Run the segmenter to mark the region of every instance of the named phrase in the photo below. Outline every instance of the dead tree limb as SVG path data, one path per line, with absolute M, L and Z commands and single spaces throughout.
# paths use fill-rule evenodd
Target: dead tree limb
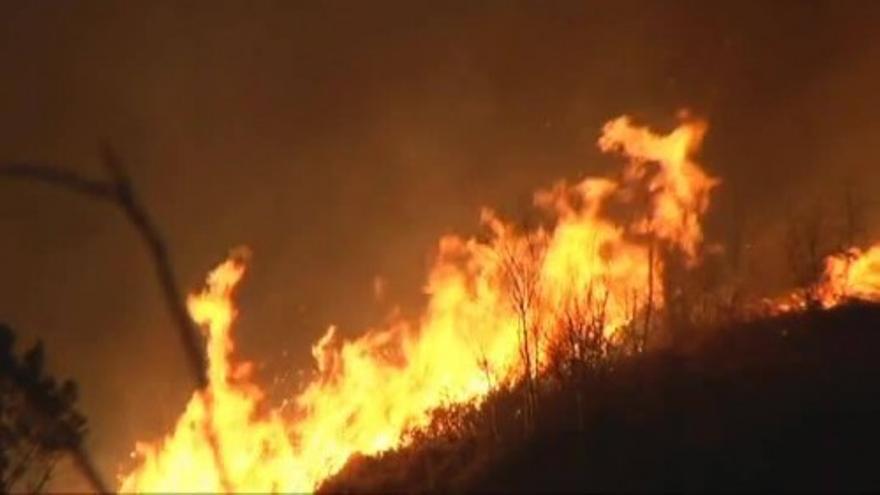
M 110 147 L 105 145 L 102 149 L 102 164 L 108 175 L 108 180 L 94 179 L 52 165 L 37 163 L 0 163 L 0 178 L 42 183 L 84 195 L 97 200 L 105 201 L 120 208 L 143 239 L 153 260 L 156 273 L 167 307 L 173 319 L 192 374 L 199 389 L 204 389 L 208 384 L 206 362 L 196 325 L 190 317 L 177 284 L 173 268 L 164 240 L 148 212 L 139 199 L 120 160 Z M 98 493 L 108 493 L 106 486 L 96 470 L 90 457 L 83 448 L 78 448 L 72 453 L 76 465 Z M 228 488 L 228 481 L 213 425 L 207 425 L 211 446 L 223 485 Z
M 201 349 L 197 328 L 189 315 L 175 280 L 174 271 L 163 240 L 157 228 L 136 194 L 127 175 L 115 153 L 106 145 L 102 151 L 102 162 L 111 180 L 98 180 L 82 176 L 74 172 L 49 165 L 37 163 L 14 163 L 0 164 L 0 177 L 48 184 L 113 204 L 120 208 L 145 242 L 152 258 L 167 307 L 173 318 L 192 373 L 198 387 L 202 388 L 207 385 L 205 359 Z
M 165 242 L 145 208 L 136 195 L 130 180 L 117 156 L 109 146 L 103 146 L 102 162 L 112 179 L 115 200 L 125 213 L 132 225 L 137 229 L 148 248 L 153 259 L 157 277 L 164 295 L 168 309 L 177 326 L 179 336 L 198 387 L 203 389 L 207 384 L 206 363 L 196 326 L 189 314 L 177 284 L 172 264 L 168 254 Z

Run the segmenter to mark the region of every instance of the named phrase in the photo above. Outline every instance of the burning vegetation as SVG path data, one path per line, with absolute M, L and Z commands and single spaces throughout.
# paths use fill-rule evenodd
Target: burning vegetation
M 534 203 L 544 219 L 536 226 L 520 227 L 485 208 L 480 216 L 487 233 L 480 238 L 442 237 L 425 288 L 428 299 L 423 315 L 413 320 L 398 318 L 384 327 L 370 329 L 354 340 L 340 340 L 332 327 L 313 347 L 316 375 L 284 408 L 271 405 L 251 375 L 252 365 L 235 357 L 232 331 L 237 311 L 232 298 L 246 268 L 246 255 L 238 252 L 210 272 L 204 289 L 188 298 L 189 312 L 205 333 L 208 360 L 208 387 L 195 392 L 173 429 L 164 439 L 136 444 L 136 467 L 119 478 L 121 492 L 314 491 L 355 457 L 379 454 L 420 442 L 433 435 L 457 436 L 475 414 L 492 419 L 484 424 L 493 437 L 506 419 L 497 417 L 496 406 L 506 400 L 516 405 L 514 423 L 526 434 L 534 430 L 547 381 L 578 384 L 571 389 L 579 427 L 584 428 L 584 384 L 602 363 L 618 363 L 664 343 L 695 318 L 676 281 L 682 274 L 699 267 L 707 251 L 701 221 L 720 182 L 695 161 L 708 124 L 683 113 L 679 126 L 664 135 L 637 124 L 624 115 L 603 126 L 598 148 L 623 159 L 623 170 L 613 177 L 583 179 L 574 183 L 561 181 L 534 194 Z M 762 303 L 760 313 L 774 314 L 837 306 L 851 298 L 880 302 L 880 245 L 863 250 L 856 248 L 826 258 L 822 275 L 814 285 Z M 730 298 L 719 302 L 714 313 L 733 318 Z

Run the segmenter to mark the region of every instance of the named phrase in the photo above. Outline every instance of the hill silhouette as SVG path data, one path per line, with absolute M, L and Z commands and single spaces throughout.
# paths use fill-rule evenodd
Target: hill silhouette
M 556 388 L 543 394 L 536 429 L 528 434 L 514 434 L 516 421 L 492 423 L 492 427 L 509 433 L 491 432 L 487 416 L 515 416 L 515 390 L 494 395 L 482 408 L 466 406 L 445 410 L 433 434 L 413 441 L 410 446 L 375 457 L 357 457 L 320 488 L 327 493 L 446 491 L 488 492 L 590 490 L 754 490 L 759 489 L 834 490 L 866 490 L 880 488 L 880 472 L 875 463 L 880 440 L 880 306 L 854 302 L 828 311 L 815 310 L 722 327 L 674 339 L 679 343 L 620 360 L 581 384 L 585 401 L 581 419 L 575 412 L 572 389 Z

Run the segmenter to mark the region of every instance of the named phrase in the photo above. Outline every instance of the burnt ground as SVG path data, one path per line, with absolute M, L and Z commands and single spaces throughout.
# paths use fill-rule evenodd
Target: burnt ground
M 494 491 L 739 490 L 880 490 L 880 306 L 853 304 L 830 311 L 816 311 L 752 322 L 713 331 L 687 346 L 673 347 L 629 359 L 583 389 L 588 401 L 583 428 L 578 428 L 570 405 L 571 391 L 544 398 L 536 432 L 528 437 L 492 443 L 469 439 L 415 446 L 375 458 L 357 458 L 322 488 L 328 492 Z

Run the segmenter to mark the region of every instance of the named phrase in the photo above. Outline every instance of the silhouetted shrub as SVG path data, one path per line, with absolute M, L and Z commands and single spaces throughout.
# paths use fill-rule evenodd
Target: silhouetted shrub
M 0 323 L 0 492 L 19 491 L 35 492 L 43 488 L 57 460 L 62 453 L 76 448 L 80 443 L 85 427 L 85 419 L 74 407 L 77 397 L 76 385 L 70 381 L 58 383 L 44 372 L 44 348 L 39 342 L 24 353 L 20 359 L 16 354 L 14 333 L 6 326 Z

